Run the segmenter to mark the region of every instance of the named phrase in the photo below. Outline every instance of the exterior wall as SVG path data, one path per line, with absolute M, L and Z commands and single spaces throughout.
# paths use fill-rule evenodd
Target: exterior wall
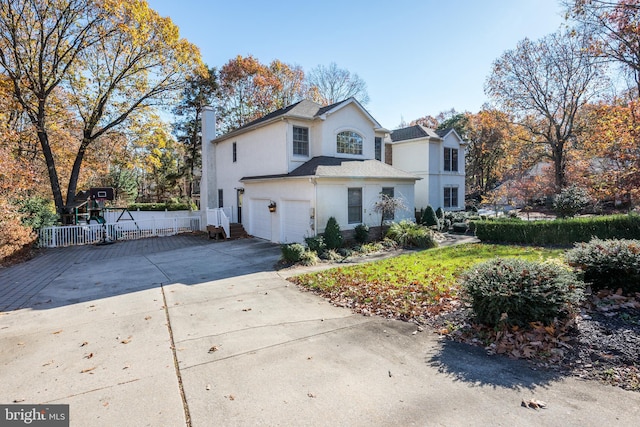
M 454 148 L 458 149 L 458 171 L 456 172 L 444 171 L 443 165 L 441 167 L 440 188 L 441 188 L 439 197 L 440 203 L 444 210 L 461 210 L 465 209 L 465 147 L 454 133 L 449 133 L 445 138 L 441 147 L 440 162 L 441 166 L 444 162 L 444 147 Z M 444 187 L 458 187 L 458 207 L 444 208 Z
M 322 155 L 321 149 L 322 129 L 321 122 L 317 121 L 313 121 L 290 119 L 286 119 L 286 149 L 288 168 L 287 172 L 290 172 L 316 156 Z M 300 127 L 305 127 L 309 129 L 309 156 L 293 155 L 293 126 Z
M 283 209 L 287 201 L 309 201 L 309 207 L 308 217 L 303 220 L 308 220 L 308 236 L 315 236 L 315 193 L 314 186 L 307 177 L 299 179 L 285 179 L 258 181 L 250 181 L 244 182 L 245 191 L 242 216 L 245 229 L 251 236 L 256 234 L 256 224 L 252 224 L 252 218 L 257 217 L 251 209 L 263 209 L 268 212 L 268 204 L 272 201 L 276 203 L 276 212 L 270 213 L 271 223 L 271 241 L 275 243 L 282 243 L 286 241 L 284 232 L 286 227 Z M 260 201 L 254 204 L 256 200 Z
M 359 223 L 348 224 L 348 188 L 363 188 L 363 208 L 362 219 L 364 223 L 370 226 L 379 226 L 381 217 L 374 210 L 374 204 L 378 200 L 383 187 L 393 187 L 395 196 L 404 198 L 408 210 L 396 212 L 395 221 L 414 218 L 414 187 L 413 182 L 380 180 L 372 179 L 332 180 L 317 180 L 317 205 L 316 209 L 317 233 L 323 233 L 327 222 L 331 216 L 335 217 L 342 230 L 354 229 Z
M 422 139 L 404 142 L 394 143 L 391 145 L 392 149 L 393 166 L 397 168 L 416 175 L 423 179 L 415 182 L 415 209 L 425 208 L 429 201 L 429 195 L 431 194 L 429 169 L 427 167 L 431 159 L 430 146 L 435 144 L 429 144 L 426 139 Z
M 238 202 L 237 197 L 237 189 L 244 188 L 240 179 L 246 176 L 255 176 L 287 173 L 286 135 L 287 127 L 285 122 L 281 121 L 266 126 L 255 131 L 242 134 L 236 137 L 227 139 L 216 144 L 216 172 L 217 188 L 215 192 L 215 203 L 214 207 L 218 207 L 218 189 L 223 189 L 223 206 L 232 208 L 233 215 L 232 222 L 238 222 L 237 213 Z M 233 145 L 235 141 L 237 149 L 237 161 L 233 163 Z M 244 222 L 244 211 L 242 217 Z

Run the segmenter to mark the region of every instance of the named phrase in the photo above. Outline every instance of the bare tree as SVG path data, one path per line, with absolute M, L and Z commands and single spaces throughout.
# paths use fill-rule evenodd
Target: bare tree
M 359 102 L 364 105 L 369 102 L 369 97 L 367 91 L 366 82 L 356 74 L 352 74 L 346 69 L 338 68 L 337 63 L 332 63 L 327 67 L 319 65 L 310 71 L 307 78 L 308 85 L 314 101 L 318 102 L 324 105 L 328 105 L 353 97 Z
M 559 191 L 566 186 L 565 165 L 565 153 L 568 144 L 574 137 L 576 115 L 586 103 L 600 93 L 605 82 L 602 67 L 587 50 L 589 39 L 568 33 L 556 32 L 537 41 L 526 39 L 519 42 L 516 49 L 507 51 L 494 62 L 491 74 L 486 83 L 485 92 L 505 110 L 513 114 L 518 124 L 526 128 L 531 134 L 533 143 L 545 144 L 547 156 L 554 163 L 555 191 Z

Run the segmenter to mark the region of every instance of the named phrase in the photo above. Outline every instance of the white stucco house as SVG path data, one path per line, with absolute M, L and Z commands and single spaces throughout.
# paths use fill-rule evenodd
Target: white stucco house
M 418 211 L 430 205 L 435 209 L 441 207 L 446 211 L 464 210 L 465 206 L 465 150 L 466 144 L 454 129 L 435 130 L 419 125 L 415 125 L 392 131 L 386 141 L 386 162 L 391 165 L 421 178 L 415 185 L 415 206 Z
M 221 209 L 232 223 L 241 223 L 248 234 L 277 243 L 303 242 L 305 237 L 323 233 L 325 225 L 331 216 L 336 218 L 342 230 L 350 230 L 363 223 L 372 226 L 380 225 L 380 216 L 372 210 L 382 192 L 403 198 L 408 210 L 395 212 L 395 220 L 414 218 L 414 184 L 419 177 L 384 163 L 384 141 L 389 133 L 353 97 L 325 107 L 310 101 L 305 100 L 273 112 L 238 129 L 223 135 L 215 135 L 215 113 L 210 107 L 203 113 L 202 134 L 202 175 L 200 187 L 201 209 Z

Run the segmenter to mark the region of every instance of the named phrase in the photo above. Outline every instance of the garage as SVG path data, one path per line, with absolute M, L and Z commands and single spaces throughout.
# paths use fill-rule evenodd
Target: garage
M 310 218 L 310 201 L 306 200 L 307 201 L 283 201 L 282 220 L 282 241 L 286 243 L 297 242 L 304 242 L 304 238 L 312 235 L 312 231 L 310 228 L 311 219 Z
M 269 212 L 268 206 L 271 201 L 267 199 L 252 199 L 250 205 L 250 228 L 249 233 L 254 236 L 260 238 L 265 239 L 270 241 L 272 238 L 271 218 L 273 214 Z

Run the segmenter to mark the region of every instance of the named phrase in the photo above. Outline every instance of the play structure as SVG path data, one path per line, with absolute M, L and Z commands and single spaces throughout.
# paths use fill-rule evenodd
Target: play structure
M 105 202 L 114 200 L 114 189 L 110 187 L 93 187 L 88 190 L 82 191 L 75 195 L 74 202 L 70 207 L 73 213 L 65 215 L 64 221 L 65 225 L 89 225 L 94 223 L 101 224 L 103 229 L 101 241 L 96 244 L 106 244 L 114 242 L 108 235 L 106 223 L 107 223 L 106 217 L 109 212 L 120 212 L 116 220 L 111 222 L 132 221 L 139 231 L 138 225 L 132 215 L 127 208 L 117 207 L 106 207 Z

